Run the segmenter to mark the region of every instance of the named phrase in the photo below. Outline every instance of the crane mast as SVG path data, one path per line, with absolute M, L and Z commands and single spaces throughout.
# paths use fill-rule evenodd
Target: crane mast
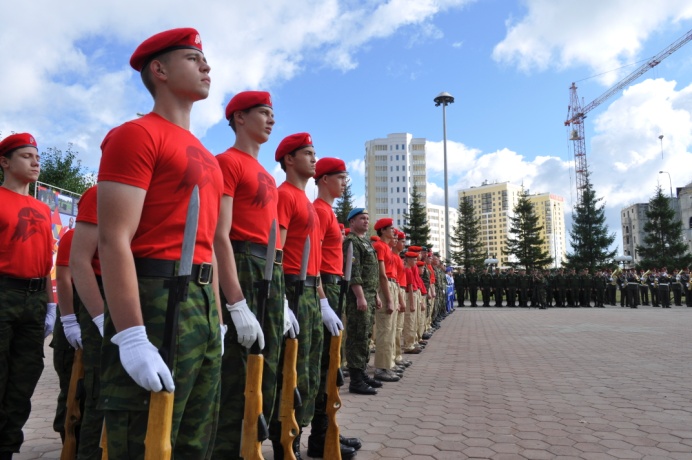
M 573 82 L 570 88 L 570 104 L 568 108 L 568 117 L 564 124 L 572 127 L 569 138 L 573 143 L 576 182 L 577 202 L 581 204 L 582 192 L 587 182 L 587 169 L 584 121 L 586 114 L 628 85 L 683 46 L 692 39 L 692 29 L 631 73 L 591 102 L 583 107 L 578 97 L 576 84 Z

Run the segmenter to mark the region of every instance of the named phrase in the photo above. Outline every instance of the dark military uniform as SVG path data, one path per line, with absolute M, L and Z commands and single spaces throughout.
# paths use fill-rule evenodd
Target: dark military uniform
M 517 280 L 517 276 L 512 270 L 505 275 L 505 284 L 507 292 L 507 307 L 516 307 L 516 298 Z
M 557 296 L 556 297 L 556 307 L 566 307 L 566 299 L 567 281 L 564 274 L 562 268 L 554 277 Z
M 467 281 L 466 277 L 464 273 L 459 272 L 454 275 L 454 286 L 456 291 L 458 306 L 463 308 L 464 304 L 465 296 L 467 288 Z
M 652 307 L 659 307 L 658 290 L 658 278 L 656 274 L 652 273 L 647 277 L 647 283 L 651 297 Z
M 483 270 L 485 271 L 480 275 L 480 285 L 483 303 L 483 307 L 489 307 L 489 305 L 491 294 L 493 282 L 493 277 L 487 270 Z
M 680 277 L 685 297 L 685 305 L 688 307 L 692 307 L 692 303 L 691 292 L 689 288 L 690 280 L 690 274 L 686 271 L 681 273 Z
M 520 273 L 517 277 L 518 286 L 519 294 L 519 307 L 528 308 L 529 297 L 531 286 L 531 280 L 529 276 L 524 273 Z
M 671 280 L 667 273 L 663 273 L 659 275 L 658 282 L 658 293 L 660 304 L 662 308 L 670 308 L 670 284 Z
M 498 269 L 493 276 L 492 280 L 493 282 L 493 290 L 495 301 L 495 306 L 502 307 L 503 301 L 504 283 L 505 279 Z
M 477 297 L 478 287 L 480 283 L 480 279 L 479 275 L 475 271 L 473 268 L 467 275 L 468 286 L 469 292 L 469 299 L 472 307 L 477 307 Z
M 671 279 L 671 289 L 672 289 L 675 306 L 682 306 L 682 299 L 681 301 L 682 293 L 682 285 L 680 281 L 680 275 L 675 273 Z

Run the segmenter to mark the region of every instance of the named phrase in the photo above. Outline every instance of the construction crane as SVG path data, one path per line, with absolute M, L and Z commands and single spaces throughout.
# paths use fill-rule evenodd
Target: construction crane
M 602 94 L 587 105 L 582 106 L 577 93 L 577 85 L 573 82 L 570 88 L 570 104 L 568 108 L 568 117 L 563 125 L 572 127 L 570 134 L 570 139 L 573 143 L 577 198 L 577 203 L 581 203 L 583 189 L 587 180 L 587 167 L 584 123 L 585 115 L 628 85 L 676 51 L 692 39 L 692 29 L 680 38 Z

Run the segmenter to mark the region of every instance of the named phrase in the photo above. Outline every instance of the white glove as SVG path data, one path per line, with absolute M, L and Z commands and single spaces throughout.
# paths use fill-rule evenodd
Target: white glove
M 104 315 L 103 313 L 92 319 L 92 320 L 98 329 L 101 336 L 102 338 L 103 336 L 103 331 Z
M 298 321 L 295 315 L 288 305 L 288 301 L 284 298 L 284 334 L 289 333 L 289 338 L 295 338 L 300 334 L 300 329 Z
M 330 306 L 327 298 L 322 298 L 324 299 L 320 299 L 320 303 L 323 325 L 328 329 L 332 336 L 338 336 L 343 328 L 343 324 L 334 311 Z
M 47 303 L 46 314 L 44 326 L 44 338 L 48 337 L 53 331 L 56 317 L 56 311 L 57 303 Z
M 174 382 L 170 371 L 157 350 L 148 339 L 144 326 L 133 326 L 113 336 L 111 341 L 118 346 L 121 363 L 128 374 L 139 386 L 149 391 L 159 392 L 164 388 L 170 392 L 174 391 Z
M 246 300 L 244 299 L 232 305 L 226 303 L 226 307 L 230 313 L 238 335 L 238 343 L 249 349 L 257 340 L 260 349 L 263 349 L 265 344 L 263 331 L 257 319 L 248 308 Z
M 224 324 L 220 324 L 221 342 L 221 356 L 223 356 L 225 350 L 224 349 L 224 342 L 226 331 L 227 333 L 228 326 Z
M 72 347 L 76 349 L 80 349 L 83 348 L 81 334 L 81 330 L 79 325 L 75 314 L 68 314 L 60 318 L 62 323 L 65 336 Z

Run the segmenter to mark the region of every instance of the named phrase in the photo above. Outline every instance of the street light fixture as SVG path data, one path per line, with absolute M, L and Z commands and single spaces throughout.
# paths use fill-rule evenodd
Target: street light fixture
M 444 163 L 444 194 L 445 216 L 445 239 L 446 259 L 451 262 L 451 240 L 449 218 L 448 185 L 447 149 L 446 128 L 446 105 L 454 103 L 454 97 L 450 94 L 446 92 L 441 92 L 434 100 L 436 107 L 442 105 L 443 119 L 443 141 Z
M 671 200 L 673 197 L 672 186 L 672 182 L 671 177 L 669 172 L 665 171 L 659 171 L 659 174 L 667 174 L 669 178 L 670 194 Z
M 665 136 L 661 134 L 661 135 L 658 136 L 659 140 L 660 140 L 661 150 L 661 156 L 663 160 L 663 153 L 662 142 L 664 137 Z

